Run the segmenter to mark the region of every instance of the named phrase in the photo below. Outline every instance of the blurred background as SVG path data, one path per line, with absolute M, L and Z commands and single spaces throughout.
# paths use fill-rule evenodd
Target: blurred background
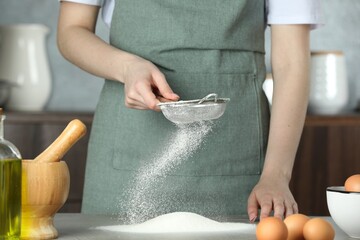
M 0 24 L 31 23 L 39 23 L 44 24 L 50 28 L 50 33 L 47 38 L 47 48 L 51 70 L 52 80 L 52 92 L 46 107 L 49 110 L 82 111 L 94 111 L 97 100 L 102 84 L 102 80 L 83 72 L 63 59 L 58 50 L 56 44 L 56 32 L 59 4 L 58 0 L 0 0 Z M 343 51 L 346 59 L 346 66 L 348 75 L 349 91 L 349 96 L 348 109 L 354 109 L 360 97 L 360 69 L 358 66 L 360 55 L 360 32 L 358 24 L 360 23 L 360 0 L 327 0 L 322 3 L 323 19 L 326 24 L 320 28 L 312 32 L 311 39 L 311 48 L 316 51 L 321 50 L 327 51 L 332 50 Z M 98 23 L 97 32 L 103 39 L 107 40 L 108 30 L 101 20 Z M 267 53 L 269 53 L 269 28 L 266 32 L 267 42 Z M 269 61 L 269 55 L 267 55 L 267 66 L 270 66 Z

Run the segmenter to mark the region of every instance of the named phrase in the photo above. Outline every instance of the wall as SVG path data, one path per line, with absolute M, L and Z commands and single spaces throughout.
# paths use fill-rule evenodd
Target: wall
M 27 23 L 44 23 L 52 29 L 48 39 L 48 50 L 53 76 L 53 92 L 47 106 L 48 110 L 94 111 L 103 80 L 88 74 L 66 62 L 59 53 L 56 46 L 56 31 L 59 3 L 57 0 L 0 0 L 0 24 Z M 360 98 L 360 67 L 358 67 L 360 52 L 360 29 L 358 25 L 360 22 L 360 0 L 323 0 L 323 13 L 326 25 L 317 30 L 312 32 L 311 43 L 312 50 L 340 50 L 344 51 L 347 62 L 350 95 L 349 109 L 353 109 Z M 107 39 L 108 30 L 100 20 L 97 30 L 97 32 L 102 38 Z M 266 32 L 267 39 L 266 46 L 269 53 L 269 32 L 268 28 Z M 267 55 L 267 63 L 269 67 L 269 55 Z
M 336 50 L 342 50 L 345 55 L 348 74 L 350 99 L 349 104 L 349 108 L 353 108 L 358 104 L 358 100 L 360 100 L 360 70 L 359 66 L 360 58 L 360 30 L 359 26 L 360 20 L 360 1 L 356 0 L 323 0 L 324 16 L 327 25 L 312 33 L 312 49 L 317 50 L 325 50 L 329 49 Z
M 59 4 L 58 0 L 0 0 L 0 24 L 33 23 L 39 23 L 47 25 L 52 30 L 48 37 L 48 54 L 52 72 L 53 86 L 53 91 L 46 108 L 49 110 L 60 111 L 94 111 L 100 91 L 102 86 L 103 80 L 86 73 L 68 62 L 61 56 L 57 48 L 56 41 L 56 33 Z M 108 31 L 107 27 L 100 20 L 96 31 L 103 39 L 107 39 Z

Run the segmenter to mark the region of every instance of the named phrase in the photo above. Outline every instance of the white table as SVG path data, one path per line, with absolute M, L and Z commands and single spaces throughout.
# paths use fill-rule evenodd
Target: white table
M 117 225 L 122 224 L 116 218 L 115 216 L 104 216 L 67 213 L 60 213 L 55 216 L 54 222 L 55 226 L 59 233 L 59 240 L 73 240 L 92 239 L 100 240 L 104 239 L 109 240 L 113 239 L 132 240 L 199 240 L 240 240 L 256 240 L 255 233 L 251 234 L 231 233 L 215 233 L 181 234 L 145 234 L 123 233 L 99 230 L 93 228 L 100 226 Z M 339 229 L 330 217 L 325 217 L 325 219 L 331 222 L 335 228 L 336 234 L 335 240 L 352 239 Z M 248 222 L 244 219 L 238 219 L 237 222 Z

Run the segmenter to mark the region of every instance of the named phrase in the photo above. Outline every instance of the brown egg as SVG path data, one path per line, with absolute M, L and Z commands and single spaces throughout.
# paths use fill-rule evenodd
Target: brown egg
M 356 174 L 351 176 L 345 181 L 345 190 L 347 191 L 356 192 L 360 192 L 360 174 Z
M 333 240 L 335 235 L 335 232 L 332 225 L 328 222 L 325 220 L 321 218 L 315 218 L 308 220 L 306 224 L 304 225 L 303 234 L 305 239 L 308 240 Z
M 284 222 L 287 227 L 288 231 L 288 235 L 287 240 L 302 240 L 306 239 L 303 237 L 303 229 L 305 224 L 310 218 L 305 215 L 301 214 L 294 214 L 289 216 L 284 219 Z
M 287 228 L 284 222 L 278 218 L 272 217 L 268 217 L 261 220 L 256 229 L 256 234 L 257 240 L 286 240 L 288 235 Z

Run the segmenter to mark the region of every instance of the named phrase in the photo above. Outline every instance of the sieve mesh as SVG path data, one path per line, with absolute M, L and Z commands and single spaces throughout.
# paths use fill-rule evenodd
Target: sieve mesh
M 195 122 L 210 120 L 216 119 L 222 116 L 226 108 L 226 104 L 231 99 L 225 98 L 217 98 L 217 94 L 213 93 L 201 99 L 193 100 L 172 102 L 160 103 L 159 106 L 162 111 L 163 115 L 169 120 L 174 123 L 179 124 L 185 124 Z

